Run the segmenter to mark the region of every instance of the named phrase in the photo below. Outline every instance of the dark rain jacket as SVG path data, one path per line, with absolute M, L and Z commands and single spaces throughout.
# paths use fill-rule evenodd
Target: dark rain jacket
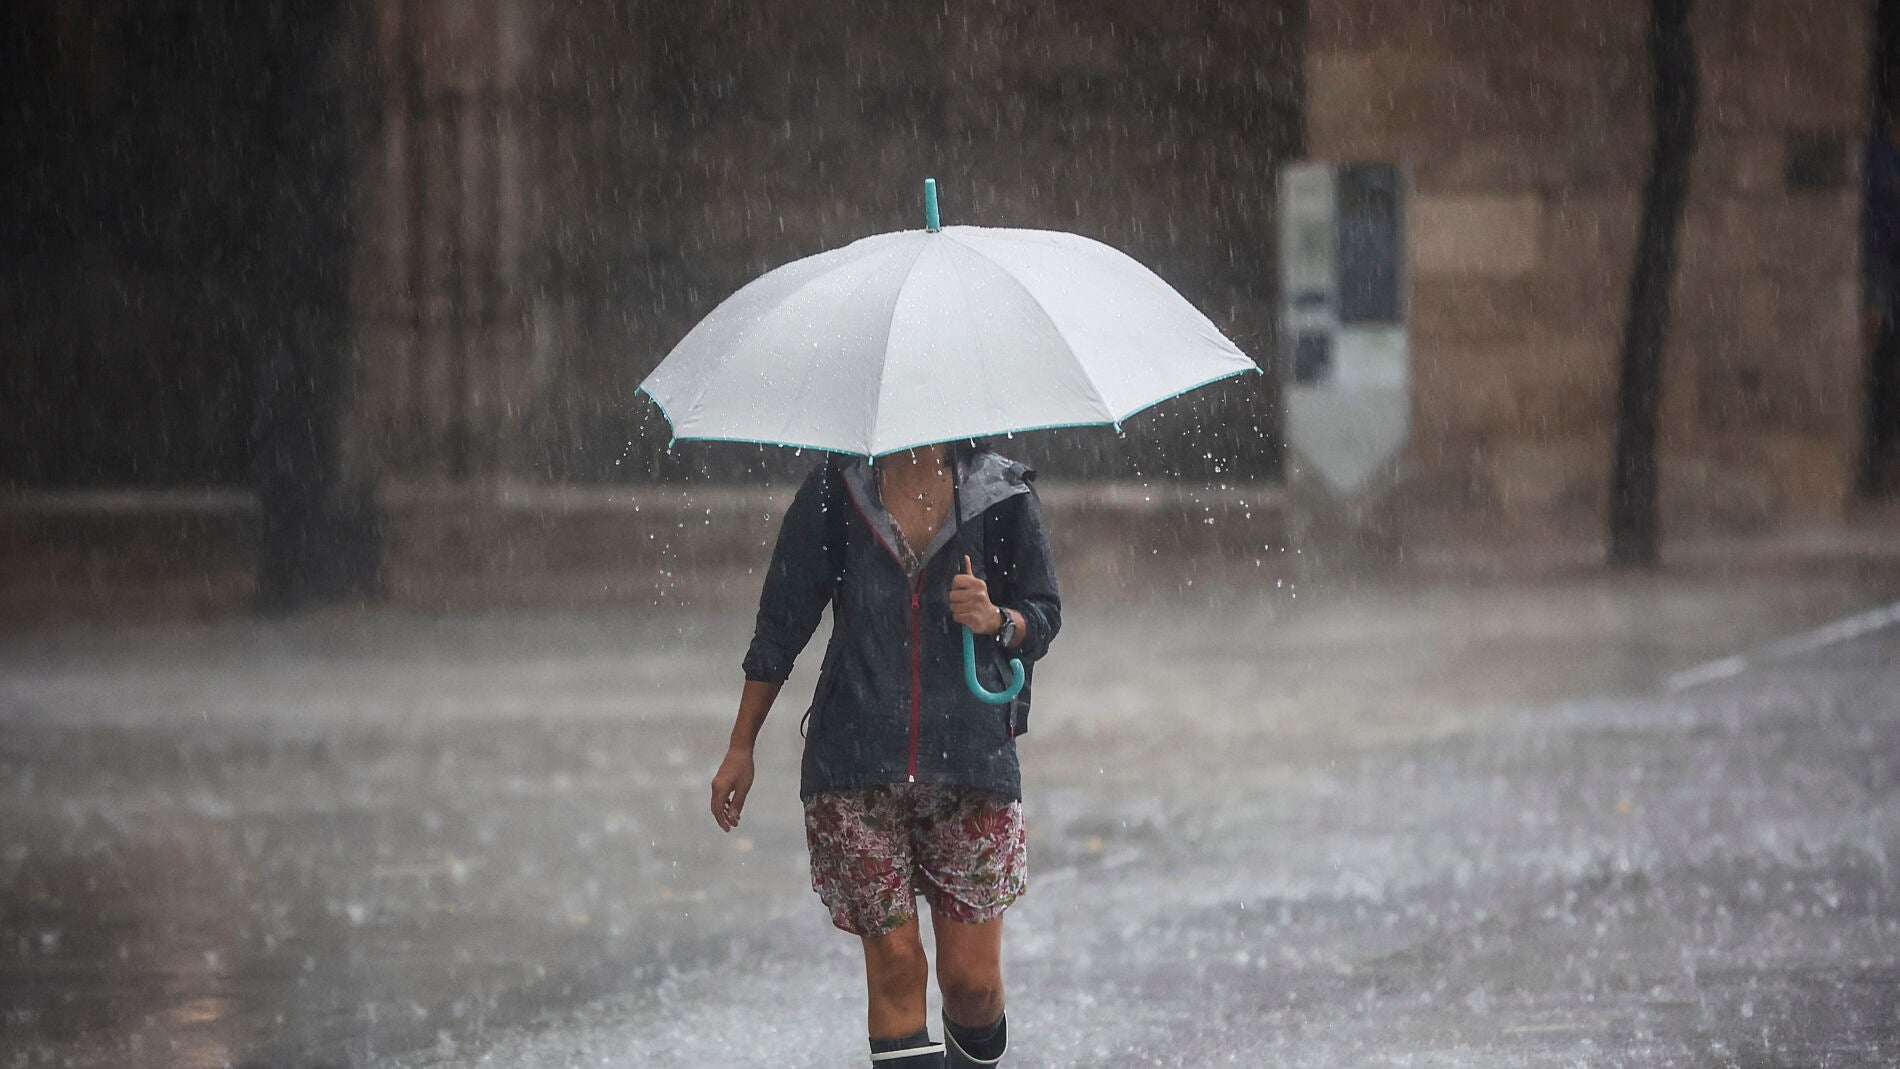
M 920 572 L 910 573 L 898 551 L 898 531 L 879 500 L 871 466 L 863 460 L 826 462 L 806 477 L 784 519 L 762 591 L 753 639 L 743 664 L 747 680 L 783 684 L 830 603 L 834 625 L 810 706 L 800 796 L 902 782 L 968 786 L 1020 799 L 1020 771 L 1013 738 L 1025 728 L 1030 686 L 1008 705 L 987 705 L 969 692 L 964 677 L 960 630 L 947 609 L 950 581 L 968 555 L 994 603 L 1020 612 L 1027 626 L 1019 645 L 1005 651 L 993 636 L 976 636 L 978 678 L 991 692 L 1005 689 L 1009 657 L 1019 657 L 1027 668 L 1046 653 L 1062 622 L 1057 581 L 1030 468 L 986 451 L 967 461 L 962 477 L 962 530 L 949 517 L 924 553 Z

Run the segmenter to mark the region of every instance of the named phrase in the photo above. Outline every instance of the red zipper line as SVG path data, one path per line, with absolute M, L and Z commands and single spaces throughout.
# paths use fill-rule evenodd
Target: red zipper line
M 922 582 L 929 562 L 925 561 L 912 584 L 910 610 L 911 682 L 911 710 L 907 778 L 910 783 L 916 782 L 921 716 L 921 600 Z M 906 571 L 903 560 L 894 547 L 869 520 L 855 494 L 847 488 L 847 494 L 865 525 L 898 565 L 901 571 Z
M 911 720 L 908 771 L 908 782 L 914 783 L 916 779 L 920 728 L 921 704 L 921 594 L 923 573 L 920 569 L 917 583 L 913 586 L 911 602 Z

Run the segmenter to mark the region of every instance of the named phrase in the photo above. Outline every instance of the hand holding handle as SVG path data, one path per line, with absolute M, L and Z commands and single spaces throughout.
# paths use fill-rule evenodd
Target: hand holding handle
M 1018 695 L 1024 686 L 1026 675 L 1022 662 L 1017 657 L 1009 660 L 1013 680 L 1002 692 L 992 692 L 986 689 L 977 676 L 974 634 L 968 625 L 963 625 L 963 657 L 966 685 L 972 694 L 987 704 L 1000 705 L 1008 703 Z M 973 564 L 966 555 L 966 575 L 974 576 Z

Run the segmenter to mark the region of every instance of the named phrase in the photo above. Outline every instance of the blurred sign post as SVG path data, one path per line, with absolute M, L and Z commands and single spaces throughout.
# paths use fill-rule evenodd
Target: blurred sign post
M 1297 458 L 1289 481 L 1298 492 L 1316 476 L 1329 501 L 1313 500 L 1309 508 L 1335 512 L 1361 535 L 1381 535 L 1400 459 L 1409 435 L 1410 381 L 1405 285 L 1404 174 L 1393 164 L 1304 162 L 1286 166 L 1280 179 L 1281 353 L 1287 436 Z

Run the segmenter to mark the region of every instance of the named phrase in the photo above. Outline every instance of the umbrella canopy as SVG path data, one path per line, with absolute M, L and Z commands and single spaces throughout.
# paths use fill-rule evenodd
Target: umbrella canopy
M 932 443 L 1054 427 L 1117 424 L 1139 410 L 1207 383 L 1259 368 L 1176 291 L 1132 258 L 1091 238 L 1053 231 L 955 226 L 878 235 L 774 269 L 729 297 L 680 342 L 640 387 L 660 405 L 677 438 L 757 442 L 877 456 Z

